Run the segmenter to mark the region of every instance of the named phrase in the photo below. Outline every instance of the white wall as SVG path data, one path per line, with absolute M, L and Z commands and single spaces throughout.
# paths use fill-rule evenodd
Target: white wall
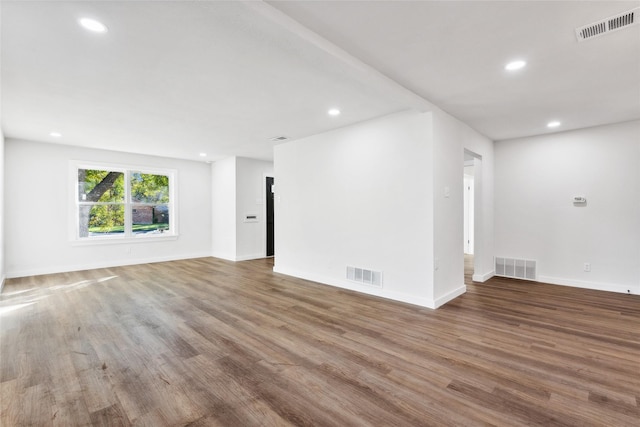
M 493 275 L 493 142 L 439 109 L 429 113 L 405 113 L 374 120 L 275 147 L 276 193 L 276 271 L 291 275 L 429 307 L 437 307 L 465 292 L 463 237 L 463 173 L 465 148 L 483 157 L 483 164 L 476 168 L 476 188 L 480 185 L 483 195 L 475 205 L 477 258 L 475 280 L 485 280 Z M 346 265 L 384 271 L 384 285 L 382 289 L 356 284 L 345 279 Z
M 463 193 L 464 191 L 464 233 L 463 246 L 465 254 L 473 254 L 474 236 L 474 173 L 471 166 L 468 175 L 467 172 L 468 167 L 465 167 L 464 184 Z
M 1 128 L 0 131 L 0 294 L 4 286 L 5 278 L 5 248 L 4 225 L 4 190 L 5 168 L 5 164 L 4 160 L 5 154 L 5 139 Z M 0 115 L 2 110 L 1 104 L 3 99 L 0 95 Z M 2 56 L 0 53 L 0 71 L 1 69 L 1 60 Z M 1 45 L 1 35 L 2 31 L 0 31 L 0 47 Z M 0 4 L 0 16 L 2 8 Z M 2 121 L 0 116 L 0 125 L 1 125 Z M 1 82 L 1 75 L 0 80 Z
M 211 163 L 211 179 L 212 199 L 211 213 L 212 233 L 211 237 L 212 245 L 212 256 L 229 260 L 235 260 L 236 256 L 236 157 L 231 157 Z
M 4 202 L 5 194 L 4 190 L 5 172 L 5 163 L 4 159 L 5 155 L 5 140 L 2 132 L 0 129 L 0 293 L 4 287 L 5 275 L 5 249 L 4 226 Z
M 275 271 L 290 275 L 428 307 L 433 307 L 433 219 L 431 113 L 409 113 L 382 118 L 276 146 L 274 152 L 276 181 L 275 204 Z M 383 289 L 346 280 L 346 266 L 360 267 L 383 272 Z M 460 157 L 460 176 L 462 176 L 462 157 Z
M 6 270 L 7 277 L 12 277 L 186 258 L 209 256 L 211 249 L 211 182 L 209 165 L 204 163 L 50 144 L 8 139 L 5 144 L 6 190 L 5 232 Z M 176 240 L 98 245 L 74 245 L 69 241 L 68 218 L 74 213 L 70 204 L 70 192 L 74 191 L 74 184 L 70 182 L 69 165 L 70 160 L 78 160 L 177 169 L 178 192 L 179 236 Z
M 436 109 L 433 114 L 434 138 L 434 255 L 438 262 L 434 277 L 434 297 L 437 306 L 464 292 L 464 252 L 463 241 L 464 203 L 463 184 L 465 149 L 482 157 L 482 162 L 474 168 L 476 174 L 475 183 L 475 265 L 474 280 L 484 281 L 493 275 L 493 142 L 446 113 Z
M 619 124 L 528 138 L 499 142 L 495 144 L 496 164 L 496 255 L 537 260 L 539 280 L 543 282 L 622 292 L 640 293 L 640 121 Z M 587 197 L 587 206 L 573 206 L 572 197 L 578 195 Z M 584 263 L 591 263 L 591 272 L 584 272 Z
M 265 176 L 273 176 L 273 163 L 264 161 L 238 157 L 236 163 L 236 260 L 254 259 L 266 256 L 266 229 L 265 206 Z M 257 222 L 244 222 L 245 214 L 255 214 L 258 218 Z
M 212 256 L 220 258 L 237 261 L 266 257 L 266 248 L 265 193 L 265 176 L 273 176 L 273 163 L 269 162 L 239 157 L 230 157 L 211 164 L 212 176 Z M 258 222 L 244 222 L 246 214 L 255 214 L 258 218 Z

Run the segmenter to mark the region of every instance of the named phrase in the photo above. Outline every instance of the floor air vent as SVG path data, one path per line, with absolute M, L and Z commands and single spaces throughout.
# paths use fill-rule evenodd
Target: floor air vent
M 524 279 L 527 280 L 536 280 L 537 274 L 537 262 L 533 260 L 516 259 L 512 258 L 496 257 L 495 260 L 495 272 L 496 276 Z
M 626 12 L 622 13 L 582 27 L 576 28 L 576 37 L 580 42 L 631 26 L 638 23 L 638 17 L 634 16 L 640 13 L 640 8 L 636 8 Z
M 375 271 L 356 267 L 347 266 L 347 279 L 356 282 L 379 287 L 382 287 L 382 272 Z

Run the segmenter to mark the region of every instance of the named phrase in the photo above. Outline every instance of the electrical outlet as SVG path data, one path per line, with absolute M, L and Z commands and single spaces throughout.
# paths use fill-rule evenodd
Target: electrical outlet
M 589 263 L 584 263 L 584 272 L 591 272 L 591 264 Z

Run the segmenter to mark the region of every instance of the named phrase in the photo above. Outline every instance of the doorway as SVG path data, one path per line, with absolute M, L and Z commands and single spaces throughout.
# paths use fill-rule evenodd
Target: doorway
M 465 282 L 469 283 L 475 279 L 482 280 L 480 276 L 476 277 L 476 273 L 482 272 L 481 240 L 482 216 L 481 202 L 482 192 L 482 157 L 474 152 L 464 149 L 464 155 L 463 174 L 464 196 L 463 207 L 464 211 L 463 215 L 464 221 L 463 227 L 464 231 L 463 252 L 465 269 L 464 270 Z
M 275 245 L 274 239 L 275 235 L 274 216 L 274 177 L 265 177 L 265 183 L 266 217 L 266 257 L 272 257 L 275 253 Z

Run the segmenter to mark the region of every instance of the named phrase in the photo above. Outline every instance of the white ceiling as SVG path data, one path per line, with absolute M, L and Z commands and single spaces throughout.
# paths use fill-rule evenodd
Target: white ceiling
M 275 4 L 279 9 L 412 91 L 432 102 L 494 140 L 499 140 L 543 133 L 547 122 L 555 118 L 563 123 L 561 130 L 574 129 L 640 118 L 640 24 L 580 44 L 575 37 L 575 28 L 640 6 L 640 2 L 593 1 L 485 1 L 427 2 L 280 2 Z M 528 64 L 525 69 L 511 74 L 502 68 L 511 59 L 524 59 Z
M 318 2 L 96 1 L 1 1 L 1 75 L 2 129 L 6 137 L 43 141 L 189 159 L 212 160 L 234 155 L 271 160 L 274 136 L 303 137 L 364 120 L 409 109 L 428 110 L 433 103 L 494 140 L 547 133 L 546 122 L 554 118 L 563 122 L 560 131 L 640 118 L 640 25 L 578 44 L 573 28 L 640 6 L 640 1 L 505 2 L 501 1 L 443 2 Z M 106 34 L 90 34 L 76 23 L 83 16 L 99 19 L 110 28 Z M 528 67 L 510 75 L 503 65 L 515 57 L 527 60 Z M 332 118 L 325 113 L 332 107 L 341 108 L 342 115 Z M 58 139 L 48 136 L 54 129 L 64 135 Z

